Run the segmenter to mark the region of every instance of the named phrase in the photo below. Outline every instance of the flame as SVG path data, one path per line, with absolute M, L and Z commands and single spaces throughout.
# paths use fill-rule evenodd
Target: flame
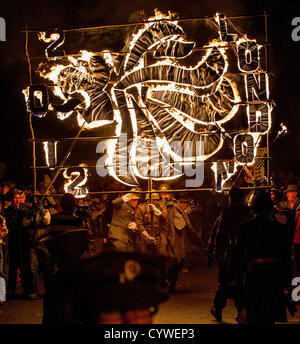
M 225 162 L 222 163 L 225 164 L 225 168 L 227 173 L 227 178 L 223 178 L 222 176 L 221 182 L 221 186 L 220 190 L 218 190 L 216 189 L 217 192 L 222 192 L 223 187 L 226 182 L 237 172 L 237 165 L 235 162 L 234 165 L 233 173 L 229 173 L 228 169 Z M 215 177 L 215 183 L 217 186 L 217 162 L 213 162 L 211 168 L 214 173 Z
M 177 13 L 174 12 L 174 13 L 169 10 L 168 13 L 169 14 L 165 14 L 156 8 L 157 9 L 154 9 L 155 16 L 148 18 L 148 21 L 160 20 L 167 19 L 175 19 L 173 18 L 177 16 Z M 176 22 L 177 24 L 177 21 Z
M 100 126 L 108 125 L 113 123 L 113 121 L 107 120 L 102 120 L 94 121 L 90 123 L 87 123 L 83 117 L 78 113 L 77 116 L 77 121 L 79 126 L 84 128 L 85 129 L 92 129 L 96 128 Z
M 44 141 L 43 144 L 45 155 L 46 164 L 49 168 L 50 167 L 49 156 L 49 148 L 48 150 L 49 143 L 48 141 Z M 56 151 L 57 143 L 55 140 L 54 145 L 55 159 L 56 161 Z
M 254 149 L 253 156 L 254 156 L 252 161 L 245 164 L 237 161 L 236 162 L 237 165 L 245 165 L 250 166 L 254 165 L 257 153 L 257 149 L 261 140 L 261 133 L 254 133 L 248 132 L 245 134 L 252 136 L 253 138 L 253 143 Z M 234 151 L 236 151 L 235 146 L 236 148 L 236 139 L 238 135 L 236 135 L 234 139 Z
M 69 66 L 66 66 L 58 64 L 54 66 L 53 65 L 50 69 L 50 72 L 42 71 L 39 69 L 38 71 L 41 77 L 42 77 L 51 81 L 55 84 L 57 84 L 59 75 L 60 75 L 61 71 L 67 68 Z
M 180 66 L 181 69 L 184 69 L 190 71 L 198 69 L 203 63 L 205 63 L 211 53 L 211 52 L 214 47 L 215 46 L 211 46 L 211 47 L 202 58 L 195 66 L 190 67 Z M 215 87 L 215 92 L 217 91 L 222 81 L 223 77 L 227 71 L 228 69 L 228 61 L 227 57 L 225 53 L 225 49 L 219 49 L 219 50 L 225 62 L 225 65 L 216 88 Z M 144 61 L 142 58 L 139 62 L 139 65 L 136 66 L 132 69 L 124 74 L 124 75 L 120 80 L 120 82 L 130 74 L 137 70 L 141 69 L 139 68 L 144 68 Z M 151 65 L 151 66 L 164 65 L 177 65 L 172 59 L 166 58 L 163 60 L 161 60 Z M 210 84 L 205 86 L 200 86 L 198 87 L 194 85 L 185 85 L 184 89 L 186 90 L 190 88 L 191 90 L 199 88 L 202 89 L 206 89 L 208 90 L 213 86 L 214 82 Z M 151 83 L 156 84 L 154 83 L 160 84 L 163 82 L 159 81 L 152 80 Z M 172 82 L 165 82 L 165 84 L 169 84 L 168 83 L 172 84 Z M 126 65 L 128 57 L 127 55 L 125 65 Z M 212 93 L 207 93 L 207 96 L 211 94 Z M 218 71 L 216 67 L 217 73 Z M 168 86 L 171 87 L 173 86 Z
M 32 112 L 30 111 L 29 102 L 29 87 L 26 87 L 28 88 L 22 90 L 22 93 L 24 96 L 26 104 L 26 108 L 28 112 Z M 42 92 L 38 91 L 35 91 L 34 95 L 38 100 L 39 98 L 39 100 L 42 105 Z
M 80 50 L 81 56 L 77 59 L 80 60 L 88 62 L 90 61 L 91 57 L 93 57 L 95 54 L 85 50 Z
M 219 80 L 203 87 L 205 94 L 201 96 L 202 100 L 208 100 L 210 104 L 216 111 L 221 111 L 214 106 L 210 98 L 211 92 L 210 88 L 215 82 L 215 93 L 225 79 L 232 87 L 234 98 L 229 100 L 233 103 L 232 108 L 225 118 L 216 122 L 204 122 L 196 119 L 176 109 L 166 109 L 177 121 L 194 133 L 200 133 L 194 129 L 197 122 L 205 125 L 222 124 L 230 120 L 238 111 L 241 100 L 236 83 L 230 80 L 225 76 L 228 70 L 229 63 L 226 52 L 228 48 L 238 49 L 239 43 L 247 41 L 253 41 L 243 34 L 243 37 L 234 42 L 234 48 L 229 42 L 223 42 L 220 38 L 212 40 L 206 47 L 208 49 L 196 66 L 179 66 L 183 69 L 192 71 L 205 63 L 214 48 L 218 48 L 225 62 L 224 69 L 220 70 L 217 65 L 208 66 L 221 75 Z M 39 71 L 41 76 L 56 84 L 60 81 L 59 76 L 62 71 L 70 66 L 74 67 L 89 80 L 90 77 L 83 61 L 88 63 L 95 54 L 85 50 L 80 50 L 80 56 L 68 56 L 69 65 L 57 64 L 51 68 L 49 72 Z M 174 82 L 154 81 L 144 82 L 148 88 L 146 97 L 164 107 L 169 105 L 154 99 L 153 93 L 159 91 L 173 91 L 192 96 L 197 96 L 194 85 L 178 84 Z M 137 163 L 142 162 L 147 162 L 150 157 L 137 157 L 138 142 L 136 114 L 130 96 L 127 92 L 130 86 L 125 91 L 126 102 L 130 114 L 133 127 L 134 140 L 130 152 L 130 171 L 134 179 L 138 176 L 142 178 L 138 170 Z M 141 91 L 142 84 L 132 85 L 137 89 L 139 105 L 146 116 L 162 133 L 162 137 L 156 137 L 156 143 L 160 152 L 165 153 L 176 161 L 183 159 L 172 150 L 170 144 L 163 135 L 163 131 L 153 117 L 142 100 Z M 131 70 L 125 73 L 116 81 L 110 81 L 111 86 L 105 90 L 110 96 L 113 107 L 114 119 L 117 123 L 116 130 L 116 135 L 121 136 L 122 119 L 115 93 L 115 88 L 118 82 L 122 81 L 129 74 L 145 67 L 145 59 L 141 58 Z M 155 15 L 142 24 L 138 32 L 131 37 L 129 45 L 130 52 L 144 32 L 155 25 L 157 21 L 166 19 L 174 25 L 178 25 L 177 15 L 169 11 L 167 15 L 155 8 Z M 88 123 L 77 109 L 68 113 L 57 113 L 57 117 L 63 120 L 76 111 L 78 125 L 86 129 L 95 128 L 110 124 L 114 121 L 99 120 Z M 118 140 L 107 140 L 107 147 L 108 157 L 106 163 L 108 167 L 109 174 L 119 181 L 125 183 L 116 176 L 116 168 L 114 158 Z M 108 67 L 113 67 L 116 73 L 116 66 L 111 52 L 106 50 L 101 53 Z M 149 46 L 149 50 L 157 45 L 169 40 L 185 41 L 184 37 L 176 35 L 165 37 Z M 39 32 L 39 39 L 47 43 L 57 40 L 60 36 L 57 32 L 46 38 L 46 32 Z M 260 141 L 262 133 L 246 133 L 253 136 L 254 142 L 254 161 L 246 165 L 252 165 L 255 161 L 257 145 Z M 152 65 L 178 65 L 176 60 L 169 58 L 164 58 Z M 92 104 L 89 95 L 85 90 L 76 90 L 85 99 L 85 110 Z M 223 138 L 221 134 L 219 144 L 215 151 L 205 156 L 197 156 L 197 160 L 204 160 L 218 151 L 223 146 Z M 60 87 L 53 86 L 54 95 L 65 101 L 67 100 Z M 235 163 L 233 174 L 228 173 L 229 177 L 222 181 L 222 185 L 235 173 L 239 163 Z M 266 75 L 267 99 L 269 99 L 269 79 Z M 123 66 L 125 71 L 129 58 L 128 53 Z M 28 89 L 22 91 L 28 103 Z M 214 163 L 211 169 L 216 173 L 218 164 Z M 157 180 L 178 178 L 178 176 L 163 178 L 156 178 Z M 85 182 L 77 186 L 82 186 L 87 180 L 87 170 L 85 169 L 86 177 Z M 217 13 L 215 19 L 219 24 L 219 14 Z M 41 94 L 35 93 L 36 97 L 41 100 Z M 188 158 L 182 164 L 191 163 Z M 282 131 L 286 132 L 287 128 L 282 126 Z M 263 45 L 258 45 L 259 51 Z M 220 125 L 220 131 L 225 131 Z M 65 190 L 69 188 L 67 183 Z
M 68 59 L 70 63 L 69 65 L 56 64 L 50 68 L 50 72 L 43 70 L 43 64 L 40 64 L 38 68 L 38 73 L 39 71 L 40 76 L 51 81 L 55 84 L 57 84 L 59 75 L 60 75 L 61 71 L 69 67 L 75 67 L 81 72 L 85 74 L 86 74 L 86 70 L 84 66 L 80 65 L 79 61 L 84 61 L 89 62 L 92 56 L 94 56 L 94 53 L 89 52 L 85 50 L 80 50 L 80 54 L 78 57 L 68 56 Z
M 85 176 L 83 180 L 75 186 L 74 190 L 75 192 L 74 197 L 77 198 L 83 198 L 87 196 L 88 191 L 85 187 L 84 190 L 84 194 L 80 194 L 79 189 L 86 184 L 88 177 L 88 173 L 87 164 L 83 163 L 79 164 L 80 167 L 83 167 L 84 173 Z M 73 171 L 70 178 L 67 174 L 67 169 L 65 169 L 63 173 L 64 179 L 65 177 L 68 181 L 64 183 L 64 189 L 66 193 L 69 193 L 70 191 L 68 188 L 69 185 L 74 182 L 75 178 L 80 176 L 80 172 L 78 171 Z
M 152 95 L 153 91 L 173 91 L 181 93 L 186 94 L 193 96 L 196 96 L 195 92 L 190 88 L 188 87 L 182 87 L 182 85 L 178 85 L 172 82 L 169 82 L 171 83 L 158 85 L 157 86 L 152 85 L 148 87 L 147 94 L 148 92 L 149 96 L 148 95 L 146 96 L 151 98 L 151 93 Z
M 147 93 L 147 98 L 154 102 L 158 103 L 162 106 L 169 107 L 169 105 L 155 98 L 153 98 L 152 93 L 156 91 L 172 91 L 187 94 L 192 96 L 196 96 L 195 92 L 192 89 L 192 87 L 182 87 L 172 82 L 162 85 L 158 85 L 156 86 L 152 85 L 148 88 Z M 193 128 L 192 130 L 191 123 L 199 123 L 207 126 L 212 125 L 217 123 L 222 124 L 230 120 L 238 111 L 239 105 L 234 105 L 231 110 L 226 117 L 218 121 L 207 122 L 196 119 L 183 112 L 182 112 L 177 109 L 170 110 L 166 109 L 166 111 L 171 112 L 174 117 L 185 117 L 186 123 L 190 123 L 186 127 L 190 129 L 195 132 Z M 237 87 L 236 83 L 225 77 L 219 81 L 221 82 L 225 79 L 231 86 L 234 94 L 234 98 L 233 103 L 239 103 L 241 100 Z M 206 98 L 209 102 L 212 107 L 217 111 L 219 111 L 210 100 L 209 96 L 210 94 L 206 96 L 201 96 L 202 99 Z
M 26 103 L 29 99 L 29 87 L 25 88 L 27 89 L 22 90 L 22 92 L 24 96 Z M 37 90 L 34 92 L 34 96 L 39 100 L 40 100 L 41 103 L 42 101 L 42 92 Z
M 69 56 L 68 59 L 70 63 L 69 65 L 56 64 L 50 68 L 50 72 L 48 72 L 44 69 L 42 64 L 39 65 L 38 71 L 41 76 L 42 77 L 49 80 L 55 84 L 52 89 L 53 90 L 53 94 L 62 100 L 67 101 L 68 99 L 63 93 L 61 88 L 58 86 L 54 86 L 59 82 L 59 77 L 62 71 L 69 67 L 75 67 L 80 73 L 87 74 L 86 70 L 84 66 L 80 65 L 80 61 L 84 61 L 89 62 L 91 58 L 94 54 L 85 50 L 81 50 L 80 55 L 76 58 L 72 56 Z M 85 121 L 79 113 L 77 118 L 79 126 L 84 125 L 85 129 L 94 128 L 98 126 L 107 124 L 97 120 L 97 123 L 90 124 L 84 123 Z M 82 90 L 77 90 L 74 92 L 69 94 L 70 97 L 74 93 L 79 93 L 83 96 L 85 103 L 85 108 L 88 109 L 91 103 L 90 97 L 86 91 Z M 62 113 L 58 112 L 57 116 L 60 120 L 64 120 L 70 116 L 74 111 L 74 110 L 67 113 Z M 51 106 L 48 108 L 53 109 L 53 107 Z
M 109 139 L 111 140 L 106 140 L 106 143 L 107 157 L 105 161 L 106 166 L 109 174 L 111 176 L 119 182 L 126 185 L 131 187 L 133 186 L 137 186 L 138 183 L 134 184 L 127 183 L 126 181 L 120 179 L 116 173 L 116 169 L 115 168 L 117 167 L 115 159 L 116 157 L 116 149 L 118 141 L 118 139 Z
M 39 100 L 40 100 L 41 103 L 42 101 L 42 96 L 43 96 L 42 92 L 37 90 L 37 91 L 34 92 L 34 96 Z
M 72 56 L 68 56 L 68 60 L 70 61 L 72 65 L 77 66 L 78 64 L 78 60 Z
M 27 88 L 22 90 L 23 96 L 24 94 L 25 102 L 27 103 L 29 99 L 29 87 L 27 87 Z
M 54 86 L 52 90 L 53 90 L 53 94 L 59 98 L 63 100 L 66 100 L 66 98 L 61 89 L 59 86 Z
M 46 159 L 46 163 L 49 168 L 50 164 L 49 162 L 48 147 L 48 141 L 44 142 L 43 141 L 44 150 Z
M 148 18 L 147 22 L 139 29 L 137 33 L 133 35 L 129 44 L 129 50 L 131 51 L 139 38 L 145 31 L 149 30 L 151 26 L 155 24 L 155 21 L 159 20 L 168 19 L 173 19 L 173 18 L 176 14 L 169 11 L 167 15 L 163 14 L 163 13 L 156 9 L 153 11 L 155 12 L 155 16 Z M 147 48 L 150 49 L 156 45 L 161 43 L 169 39 L 171 37 L 167 37 L 163 38 L 158 42 L 156 42 L 152 45 Z M 126 68 L 128 61 L 129 57 L 129 53 L 125 58 L 124 68 Z M 179 21 L 171 21 L 172 24 L 177 25 Z M 174 36 L 177 37 L 179 36 Z
M 59 40 L 60 34 L 58 33 L 52 33 L 49 38 L 46 38 L 46 32 L 39 32 L 38 35 L 38 39 L 44 41 L 46 43 L 51 43 L 49 42 L 56 41 L 58 38 Z
M 271 114 L 272 110 L 272 106 L 268 103 L 267 102 L 268 114 L 268 125 L 267 129 L 259 134 L 264 135 L 268 133 L 271 128 L 272 118 Z M 250 123 L 250 108 L 248 104 L 246 112 L 247 111 L 248 122 Z M 256 111 L 256 118 L 257 120 L 260 113 L 260 119 L 261 117 L 261 113 L 260 111 Z
M 288 130 L 287 126 L 282 123 L 280 124 L 281 130 L 280 129 L 279 134 L 284 134 L 282 133 L 286 134 L 288 131 Z
M 107 64 L 108 65 L 113 68 L 115 67 L 115 65 L 111 52 L 107 50 L 104 50 L 103 53 L 103 57 L 105 61 Z

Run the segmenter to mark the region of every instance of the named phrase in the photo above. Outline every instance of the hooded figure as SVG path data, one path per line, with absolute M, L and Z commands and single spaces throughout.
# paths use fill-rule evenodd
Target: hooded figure
M 239 225 L 242 222 L 253 217 L 250 208 L 243 203 L 244 194 L 242 190 L 237 188 L 231 188 L 229 195 L 229 206 L 221 212 L 215 223 L 211 237 L 209 250 L 210 250 L 217 262 L 219 270 L 219 276 L 218 280 L 219 284 L 219 288 L 216 292 L 211 310 L 212 314 L 218 322 L 222 320 L 222 311 L 225 307 L 228 299 L 233 299 L 235 302 L 235 307 L 239 313 L 241 310 L 240 297 L 237 291 L 236 285 L 231 285 L 230 276 L 230 262 L 233 250 L 237 240 Z
M 257 215 L 253 218 L 240 224 L 237 242 L 232 259 L 232 275 L 240 290 L 240 294 L 243 295 L 243 303 L 247 313 L 247 323 L 268 323 L 283 322 L 287 321 L 285 306 L 284 288 L 289 288 L 292 280 L 291 257 L 291 246 L 289 242 L 287 233 L 284 226 L 276 221 L 270 216 L 273 210 L 274 205 L 268 193 L 264 191 L 259 191 L 252 205 L 252 211 Z

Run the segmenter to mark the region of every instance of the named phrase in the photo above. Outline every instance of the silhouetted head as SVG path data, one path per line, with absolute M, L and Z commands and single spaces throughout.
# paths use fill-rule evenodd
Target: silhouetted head
M 62 198 L 60 204 L 64 212 L 72 213 L 75 210 L 77 202 L 75 197 L 71 194 L 69 193 L 65 193 Z
M 239 204 L 243 203 L 244 194 L 242 190 L 238 188 L 232 188 L 229 192 L 229 198 L 231 205 L 232 203 L 236 204 L 239 203 Z
M 266 191 L 262 190 L 260 190 L 257 194 L 255 198 L 251 207 L 252 210 L 255 214 L 260 215 L 269 214 L 273 211 L 274 207 L 274 204 L 270 196 Z

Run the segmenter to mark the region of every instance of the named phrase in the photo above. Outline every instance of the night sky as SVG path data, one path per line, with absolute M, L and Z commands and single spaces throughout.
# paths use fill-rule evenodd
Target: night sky
M 0 42 L 1 90 L 0 98 L 1 114 L 0 162 L 7 162 L 9 166 L 8 176 L 23 184 L 32 182 L 32 172 L 29 167 L 32 163 L 31 145 L 27 142 L 31 135 L 22 90 L 29 84 L 28 69 L 25 57 L 25 34 L 21 30 L 25 28 L 38 29 L 60 28 L 64 29 L 128 23 L 137 21 L 137 12 L 143 9 L 147 16 L 153 16 L 155 7 L 164 12 L 170 10 L 177 13 L 180 18 L 194 18 L 206 16 L 213 16 L 217 12 L 222 12 L 228 16 L 258 14 L 269 13 L 270 69 L 270 97 L 277 104 L 272 113 L 273 123 L 270 136 L 272 142 L 278 131 L 280 123 L 284 121 L 290 132 L 271 146 L 271 152 L 272 161 L 271 166 L 274 171 L 293 171 L 300 176 L 300 160 L 299 156 L 300 142 L 300 107 L 299 102 L 300 58 L 300 42 L 294 42 L 291 37 L 292 27 L 291 22 L 294 17 L 300 16 L 300 1 L 254 1 L 220 0 L 216 1 L 200 0 L 171 1 L 161 0 L 151 1 L 147 0 L 123 1 L 118 0 L 78 1 L 63 0 L 59 1 L 19 1 L 12 0 L 2 2 L 0 16 L 6 20 L 7 28 L 7 42 Z

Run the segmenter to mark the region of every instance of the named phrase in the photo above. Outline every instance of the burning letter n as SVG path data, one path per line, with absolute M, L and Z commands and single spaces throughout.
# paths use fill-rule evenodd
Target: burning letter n
M 4 18 L 0 17 L 0 41 L 6 41 L 6 23 Z

